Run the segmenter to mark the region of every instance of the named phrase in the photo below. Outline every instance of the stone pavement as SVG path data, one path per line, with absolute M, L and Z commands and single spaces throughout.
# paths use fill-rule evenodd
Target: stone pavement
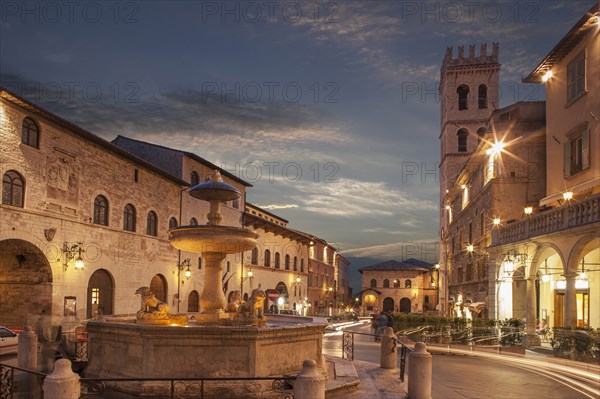
M 402 383 L 399 378 L 399 369 L 381 369 L 378 364 L 368 362 L 343 360 L 339 357 L 329 356 L 325 356 L 328 365 L 335 364 L 335 374 L 331 376 L 331 367 L 329 367 L 330 372 L 330 376 L 326 386 L 326 398 L 353 399 L 399 399 L 406 398 L 407 394 L 407 379 Z

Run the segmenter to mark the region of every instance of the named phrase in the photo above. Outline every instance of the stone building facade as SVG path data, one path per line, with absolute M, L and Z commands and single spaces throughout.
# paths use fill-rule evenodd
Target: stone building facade
M 359 315 L 366 316 L 383 311 L 388 311 L 406 313 L 421 313 L 435 311 L 439 293 L 435 280 L 437 269 L 431 264 L 411 258 L 402 262 L 392 260 L 360 268 L 362 289 L 357 295 L 361 297 Z
M 532 212 L 519 218 L 513 223 L 502 226 L 494 232 L 490 253 L 491 277 L 498 281 L 493 292 L 496 299 L 490 302 L 495 305 L 490 314 L 499 317 L 510 314 L 511 304 L 525 299 L 525 312 L 511 313 L 516 317 L 523 317 L 527 322 L 528 342 L 536 343 L 535 325 L 537 320 L 545 320 L 550 327 L 600 327 L 600 151 L 600 34 L 600 4 L 596 3 L 572 28 L 525 79 L 525 83 L 544 84 L 546 91 L 546 191 L 540 201 L 532 205 Z M 516 285 L 515 276 L 524 281 L 524 288 Z
M 487 132 L 481 136 L 478 146 L 471 154 L 456 180 L 444 197 L 444 224 L 441 228 L 443 259 L 448 275 L 449 315 L 454 316 L 488 316 L 488 297 L 490 279 L 488 272 L 489 255 L 486 248 L 491 244 L 492 230 L 521 217 L 524 208 L 538 202 L 545 195 L 545 106 L 543 102 L 516 103 L 515 105 L 495 110 L 490 118 Z M 524 300 L 515 303 L 515 314 L 524 314 Z
M 244 227 L 246 191 L 251 185 L 194 154 L 121 137 L 109 142 L 5 90 L 0 90 L 0 173 L 3 179 L 0 212 L 0 324 L 16 328 L 35 323 L 40 316 L 47 316 L 58 322 L 64 317 L 90 318 L 102 314 L 134 314 L 140 304 L 134 294 L 138 287 L 147 286 L 174 311 L 199 311 L 199 295 L 203 289 L 202 256 L 175 250 L 169 243 L 167 232 L 173 226 L 205 223 L 209 205 L 186 194 L 191 186 L 204 181 L 211 171 L 219 169 L 224 180 L 242 192 L 242 199 L 222 205 L 223 224 Z M 230 255 L 226 260 L 231 283 L 229 290 L 237 289 L 233 283 L 241 274 L 242 258 L 251 259 L 251 253 Z M 289 270 L 279 280 L 287 284 L 299 277 L 304 281 L 302 293 L 306 296 L 306 274 Z M 289 253 L 292 259 L 308 252 L 306 243 Z M 266 279 L 263 288 L 276 288 L 276 284 Z M 76 267 L 80 259 L 85 263 L 82 269 Z M 259 241 L 271 241 L 262 235 Z M 281 269 L 285 270 L 285 253 Z M 294 299 L 302 298 L 299 292 Z

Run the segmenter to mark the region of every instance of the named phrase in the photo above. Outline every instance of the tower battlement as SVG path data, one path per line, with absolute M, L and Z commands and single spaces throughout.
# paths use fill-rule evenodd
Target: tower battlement
M 476 65 L 485 64 L 493 64 L 498 63 L 499 49 L 499 43 L 492 43 L 492 51 L 490 55 L 488 55 L 487 48 L 487 44 L 483 43 L 480 46 L 479 56 L 476 56 L 476 45 L 469 45 L 468 54 L 465 58 L 464 50 L 464 46 L 457 46 L 458 51 L 457 58 L 454 58 L 453 47 L 447 47 L 442 66 L 443 68 L 447 67 L 458 66 Z

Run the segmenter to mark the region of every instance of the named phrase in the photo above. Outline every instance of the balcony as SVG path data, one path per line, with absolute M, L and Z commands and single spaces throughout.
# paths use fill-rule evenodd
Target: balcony
M 581 226 L 600 221 L 600 194 L 598 194 L 580 201 L 573 201 L 569 204 L 565 204 L 560 207 L 541 212 L 516 223 L 500 228 L 493 232 L 492 246 L 502 245 L 525 240 L 533 237 L 550 234 L 564 230 Z

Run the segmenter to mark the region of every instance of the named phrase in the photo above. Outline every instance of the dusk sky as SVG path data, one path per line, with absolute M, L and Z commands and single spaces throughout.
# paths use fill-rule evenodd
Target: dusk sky
M 289 226 L 327 239 L 347 257 L 374 260 L 418 258 L 435 263 L 438 225 L 439 99 L 437 94 L 440 66 L 447 46 L 472 45 L 500 43 L 502 107 L 518 101 L 544 99 L 543 87 L 523 84 L 522 80 L 596 0 L 564 1 L 433 2 L 389 1 L 298 2 L 124 1 L 69 2 L 5 1 L 1 2 L 0 67 L 2 86 L 110 141 L 120 135 L 193 152 L 223 167 L 254 185 L 247 199 L 291 221 Z

